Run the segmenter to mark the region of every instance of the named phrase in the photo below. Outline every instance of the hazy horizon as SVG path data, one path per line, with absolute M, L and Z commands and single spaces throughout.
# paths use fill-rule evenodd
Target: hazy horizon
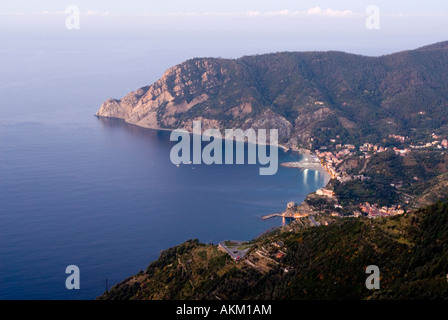
M 168 68 L 195 57 L 239 58 L 243 56 L 288 51 L 326 51 L 333 50 L 372 56 L 377 56 L 416 48 L 438 42 L 448 40 L 446 33 L 448 26 L 448 4 L 430 1 L 424 6 L 414 0 L 402 6 L 395 2 L 377 1 L 375 5 L 380 9 L 379 29 L 368 29 L 366 25 L 368 1 L 341 1 L 336 4 L 330 1 L 281 1 L 274 3 L 268 1 L 236 3 L 235 1 L 210 3 L 203 1 L 191 1 L 187 3 L 175 1 L 161 3 L 133 1 L 120 4 L 97 1 L 92 2 L 82 1 L 44 1 L 29 4 L 23 1 L 0 4 L 0 37 L 4 45 L 0 49 L 0 67 L 2 71 L 0 78 L 0 118 L 3 122 L 27 119 L 58 122 L 62 119 L 78 119 L 81 123 L 85 116 L 92 116 L 106 98 L 120 98 L 132 90 L 151 84 L 161 77 Z M 55 90 L 64 91 L 71 94 L 69 99 L 77 100 L 84 108 L 71 110 L 57 103 L 49 104 L 49 96 L 54 95 Z M 31 85 L 41 89 L 41 94 L 34 93 L 35 107 L 25 109 L 16 98 Z M 79 29 L 69 30 L 66 25 L 69 14 L 66 9 L 74 4 L 79 10 Z M 78 81 L 92 81 L 89 90 L 79 91 Z M 105 80 L 104 73 L 109 75 Z
M 0 171 L 0 299 L 92 299 L 103 292 L 106 279 L 112 285 L 145 268 L 163 250 L 194 237 L 206 243 L 232 239 L 250 240 L 270 228 L 286 224 L 286 220 L 261 220 L 264 215 L 280 212 L 291 202 L 300 203 L 312 192 L 328 183 L 319 172 L 311 169 L 299 170 L 281 167 L 275 176 L 260 176 L 258 166 L 175 166 L 170 160 L 169 132 L 140 128 L 116 119 L 98 119 L 93 116 L 108 98 L 120 99 L 130 92 L 155 82 L 171 67 L 194 57 L 238 58 L 243 56 L 288 51 L 339 51 L 370 56 L 378 56 L 416 48 L 448 40 L 448 3 L 439 1 L 344 0 L 340 1 L 247 0 L 243 1 L 129 1 L 117 3 L 104 0 L 42 1 L 36 2 L 17 0 L 0 3 Z M 406 86 L 400 73 L 396 72 L 378 87 L 361 84 L 347 96 L 352 100 L 327 105 L 337 111 L 331 113 L 321 112 L 318 99 L 349 91 L 352 79 L 327 95 L 324 87 L 311 91 L 305 82 L 306 108 L 282 98 L 293 91 L 278 93 L 272 105 L 283 99 L 279 106 L 286 118 L 278 122 L 299 137 L 326 136 L 334 142 L 355 127 L 362 134 L 376 132 L 372 126 L 358 126 L 348 114 L 356 109 L 350 103 L 359 103 L 363 115 L 368 113 L 363 101 L 380 99 L 380 95 L 372 90 L 400 80 L 398 89 L 381 97 L 385 101 Z M 65 269 L 73 264 L 81 268 L 81 290 L 67 290 Z M 424 97 L 446 97 L 443 87 L 430 96 L 432 82 L 418 92 Z M 279 162 L 299 161 L 302 156 L 289 152 L 280 152 Z M 255 103 L 253 122 L 269 120 L 270 112 L 263 120 L 259 101 Z M 335 119 L 323 123 L 324 129 L 340 122 L 341 131 L 318 130 L 326 115 Z M 365 121 L 381 116 L 381 122 L 394 105 L 381 114 L 375 106 Z M 388 178 L 380 186 L 382 192 L 403 183 Z M 371 5 L 379 11 L 373 28 L 368 27 Z M 366 163 L 355 180 L 371 179 Z M 303 131 L 294 130 L 307 120 L 312 126 Z M 259 85 L 260 96 L 268 97 L 270 92 Z M 303 110 L 305 116 L 299 122 L 292 117 Z M 404 104 L 411 94 L 396 95 Z M 80 13 L 71 19 L 74 13 L 67 8 L 75 8 Z M 266 83 L 284 80 L 277 76 Z M 291 140 L 294 147 L 299 147 L 298 140 Z M 364 74 L 356 64 L 356 74 Z M 420 158 L 410 159 L 410 163 L 418 162 Z M 374 142 L 365 134 L 365 141 Z M 302 90 L 298 84 L 292 90 Z M 438 105 L 429 110 L 441 110 Z M 226 93 L 224 99 L 234 98 Z M 418 77 L 410 77 L 410 84 Z M 351 210 L 349 205 L 341 213 Z
M 76 49 L 78 41 L 125 41 L 122 50 L 136 50 L 156 47 L 164 51 L 176 45 L 179 50 L 186 51 L 185 57 L 212 57 L 237 58 L 241 56 L 282 51 L 321 51 L 334 50 L 366 55 L 375 56 L 411 49 L 437 42 L 448 40 L 446 33 L 448 26 L 448 3 L 432 0 L 422 3 L 415 1 L 352 1 L 305 1 L 301 2 L 284 0 L 273 3 L 269 1 L 222 2 L 190 1 L 149 2 L 131 1 L 119 4 L 102 1 L 81 1 L 42 1 L 35 3 L 17 2 L 0 4 L 0 37 L 4 40 L 14 40 L 20 43 L 54 40 Z M 69 16 L 66 10 L 71 5 L 79 9 L 79 29 L 69 31 L 66 27 L 66 21 Z M 367 29 L 366 22 L 371 4 L 379 9 L 379 29 Z M 2 51 L 10 48 L 4 47 Z

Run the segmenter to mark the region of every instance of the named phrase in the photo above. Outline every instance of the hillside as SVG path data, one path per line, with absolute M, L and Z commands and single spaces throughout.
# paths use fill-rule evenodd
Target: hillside
M 139 126 L 155 128 L 184 128 L 191 130 L 192 120 L 202 120 L 204 128 L 212 127 L 225 128 L 279 128 L 280 141 L 292 147 L 318 148 L 334 138 L 343 143 L 375 143 L 391 134 L 400 134 L 418 141 L 432 132 L 448 135 L 448 115 L 445 111 L 448 105 L 448 41 L 416 49 L 379 57 L 369 57 L 339 52 L 284 52 L 243 57 L 238 59 L 194 58 L 171 68 L 155 83 L 132 92 L 121 99 L 110 99 L 103 103 L 96 115 L 103 117 L 117 117 Z
M 317 219 L 328 224 L 315 227 L 303 224 L 300 220 L 254 241 L 252 248 L 244 261 L 236 262 L 212 245 L 201 244 L 195 239 L 162 252 L 159 259 L 149 265 L 146 270 L 119 283 L 97 299 L 448 299 L 447 269 L 448 263 L 448 203 L 439 202 L 415 213 L 389 218 L 370 219 L 364 218 L 331 218 L 320 215 Z M 369 265 L 378 265 L 381 273 L 381 290 L 368 290 L 365 286 L 366 275 L 365 269 Z M 267 268 L 261 269 L 254 267 L 260 264 L 262 259 Z M 285 255 L 277 256 L 281 250 Z
M 191 130 L 192 120 L 201 120 L 204 128 L 279 128 L 280 142 L 293 149 L 309 148 L 332 178 L 325 190 L 309 194 L 302 204 L 291 209 L 297 218 L 293 223 L 252 241 L 248 255 L 238 263 L 213 245 L 204 245 L 194 239 L 167 250 L 144 271 L 119 283 L 98 299 L 385 299 L 448 298 L 447 272 L 448 252 L 448 203 L 448 192 L 448 41 L 380 57 L 368 57 L 339 52 L 285 52 L 244 57 L 236 59 L 195 58 L 171 68 L 155 83 L 130 93 L 120 100 L 110 99 L 103 103 L 97 115 L 103 117 L 117 117 L 142 127 Z M 365 268 L 369 265 L 378 265 L 381 271 L 381 290 L 370 291 L 365 288 Z
M 429 150 L 415 150 L 403 156 L 395 154 L 392 150 L 375 154 L 371 158 L 350 157 L 344 160 L 340 167 L 345 166 L 346 171 L 352 175 L 363 174 L 363 179 L 356 179 L 343 183 L 333 180 L 329 183 L 334 187 L 338 199 L 345 207 L 350 208 L 349 203 L 354 205 L 366 202 L 377 203 L 381 206 L 389 206 L 397 204 L 411 211 L 433 203 L 439 200 L 448 201 L 448 155 L 445 151 L 427 149 Z

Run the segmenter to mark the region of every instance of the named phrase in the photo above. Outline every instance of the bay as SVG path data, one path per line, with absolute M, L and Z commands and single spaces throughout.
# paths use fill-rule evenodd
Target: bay
M 144 48 L 138 53 L 114 41 L 94 42 L 80 41 L 76 47 L 67 47 L 53 39 L 23 42 L 5 39 L 5 46 L 0 52 L 2 72 L 0 76 L 0 299 L 93 299 L 104 292 L 106 278 L 110 286 L 147 267 L 164 249 L 194 238 L 207 243 L 229 239 L 250 240 L 268 229 L 282 224 L 281 219 L 261 220 L 262 215 L 283 211 L 289 201 L 301 202 L 308 193 L 323 186 L 324 178 L 317 172 L 303 173 L 294 169 L 280 167 L 274 176 L 259 176 L 259 165 L 182 165 L 177 167 L 170 162 L 169 153 L 174 143 L 169 141 L 170 132 L 140 128 L 116 119 L 99 119 L 93 116 L 103 101 L 110 97 L 118 98 L 130 91 L 153 82 L 169 67 L 192 56 L 190 52 Z M 81 289 L 67 291 L 65 268 L 73 264 L 79 266 Z M 279 162 L 297 161 L 301 156 L 279 150 Z M 105 60 L 102 48 L 107 46 L 109 54 Z

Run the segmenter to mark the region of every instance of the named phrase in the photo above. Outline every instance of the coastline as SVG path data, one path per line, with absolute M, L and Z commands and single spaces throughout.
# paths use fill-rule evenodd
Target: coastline
M 93 115 L 98 118 L 111 119 L 119 119 L 129 124 L 134 125 L 138 127 L 155 130 L 167 131 L 184 130 L 188 131 L 188 133 L 193 135 L 194 133 L 190 130 L 188 130 L 184 128 L 180 128 L 174 129 L 158 127 L 142 125 L 127 121 L 126 119 L 118 117 L 112 117 L 102 116 L 97 114 Z M 284 145 L 279 143 L 273 145 L 276 146 L 283 150 L 285 152 L 289 151 L 298 152 L 299 154 L 303 154 L 299 151 L 302 149 L 296 150 L 295 150 Z M 232 139 L 226 138 L 223 134 L 220 139 L 225 140 L 242 141 L 237 139 Z M 259 145 L 272 145 L 268 142 L 265 144 L 257 142 L 254 144 Z M 243 142 L 245 143 L 249 143 L 250 142 L 244 140 Z M 204 135 L 203 132 L 202 135 Z
M 311 170 L 319 172 L 324 176 L 324 186 L 321 188 L 325 188 L 331 180 L 331 175 L 326 171 L 324 167 L 320 161 L 308 163 L 303 160 L 299 160 L 301 161 L 281 163 L 279 165 L 283 167 L 302 170 Z M 123 118 L 113 117 L 106 117 L 95 114 L 95 117 L 99 118 L 110 119 L 118 119 L 122 120 L 127 123 L 139 127 L 153 130 L 170 131 L 174 131 L 178 129 L 173 129 L 157 127 L 144 126 L 140 125 L 130 122 Z M 277 144 L 273 145 L 281 149 L 285 152 L 291 151 L 299 154 L 300 155 L 307 154 L 312 155 L 311 150 L 298 148 L 290 148 L 282 144 Z M 280 213 L 275 213 L 268 216 L 275 216 L 279 216 L 281 217 L 284 212 Z M 223 135 L 220 139 L 225 140 L 231 140 Z M 256 145 L 270 145 L 269 143 L 261 144 L 257 142 Z M 187 130 L 192 136 L 194 132 Z M 316 191 L 314 191 L 307 194 L 307 196 L 311 194 Z M 303 200 L 299 205 L 300 207 L 304 202 Z M 232 139 L 232 140 L 236 141 L 240 141 L 242 140 Z M 249 143 L 248 141 L 244 141 L 244 143 Z
M 309 170 L 317 171 L 321 173 L 324 176 L 325 184 L 322 188 L 326 187 L 331 179 L 331 175 L 327 172 L 322 164 L 323 163 L 318 162 L 312 163 L 311 164 L 303 161 L 302 159 L 301 161 L 295 162 L 280 163 L 280 166 L 290 168 L 294 168 L 304 170 L 308 169 Z
M 280 230 L 286 226 L 281 224 L 281 220 L 279 220 L 279 223 L 274 226 L 268 227 L 267 223 L 263 228 L 265 230 L 251 239 L 248 239 L 250 241 L 255 241 L 261 237 L 275 231 L 276 230 Z M 99 119 L 118 119 L 122 121 L 127 124 L 134 125 L 137 127 L 153 130 L 169 131 L 171 132 L 175 130 L 175 129 L 149 127 L 137 125 L 122 118 L 112 117 L 105 117 L 94 115 Z M 313 157 L 317 157 L 309 150 L 305 149 L 293 148 L 289 148 L 285 145 L 277 144 L 279 148 L 284 150 L 284 152 L 290 151 L 299 155 L 312 155 Z M 324 168 L 320 161 L 315 163 L 316 167 L 308 170 L 317 171 L 324 175 L 324 184 L 321 188 L 327 185 L 331 178 Z M 303 158 L 299 161 L 289 163 L 296 164 L 290 166 L 286 164 L 289 162 L 279 163 L 279 165 L 285 168 L 304 170 L 305 169 L 297 165 L 302 163 Z M 283 218 L 287 217 L 296 220 L 296 217 L 292 216 L 287 216 L 283 213 L 286 213 L 284 209 L 279 208 L 281 213 L 272 214 L 272 217 L 279 218 L 277 217 Z M 308 195 L 314 193 L 317 189 L 307 194 L 304 199 L 299 205 L 306 204 L 305 200 Z M 262 219 L 267 220 L 260 217 L 254 217 L 254 220 Z M 291 175 L 294 174 L 298 175 L 297 171 L 293 172 L 291 169 Z M 245 236 L 243 237 L 246 238 L 247 236 L 247 231 L 244 231 Z M 218 245 L 215 245 L 216 248 L 219 248 Z M 225 137 L 221 138 L 226 141 Z M 168 251 L 168 248 L 163 249 Z M 157 259 L 153 260 L 157 262 Z M 314 218 L 311 217 L 310 220 Z M 183 243 L 188 240 L 185 240 Z

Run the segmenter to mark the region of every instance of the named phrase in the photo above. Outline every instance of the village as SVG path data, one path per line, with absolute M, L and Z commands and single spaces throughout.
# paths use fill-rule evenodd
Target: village
M 432 148 L 439 150 L 448 149 L 448 140 L 434 134 L 429 137 L 434 141 L 413 145 L 409 143 L 409 138 L 399 135 L 389 135 L 390 138 L 404 145 L 400 148 L 396 147 L 392 148 L 366 142 L 358 147 L 352 144 L 334 144 L 337 139 L 331 139 L 332 147 L 322 147 L 315 151 L 315 155 L 310 155 L 309 151 L 303 163 L 283 163 L 285 167 L 298 168 L 305 170 L 314 170 L 316 165 L 323 167 L 319 171 L 327 173 L 333 179 L 343 183 L 357 179 L 363 181 L 371 178 L 362 174 L 362 170 L 355 175 L 349 173 L 340 165 L 349 158 L 369 159 L 375 154 L 392 150 L 397 156 L 405 156 L 415 149 Z M 303 203 L 297 204 L 293 201 L 287 203 L 286 210 L 280 213 L 267 214 L 261 219 L 267 219 L 278 217 L 294 219 L 295 223 L 289 225 L 288 231 L 291 232 L 296 228 L 325 225 L 332 223 L 333 218 L 351 218 L 366 217 L 371 219 L 401 215 L 407 211 L 400 204 L 381 206 L 375 203 L 365 202 L 357 204 L 351 214 L 342 214 L 343 208 L 333 188 L 330 184 L 308 195 Z M 283 259 L 287 253 L 287 247 L 281 242 L 274 241 L 261 247 L 253 248 L 249 245 L 243 248 L 243 243 L 235 243 L 233 247 L 224 245 L 224 242 L 220 244 L 221 250 L 228 253 L 236 262 L 242 261 L 249 266 L 263 273 L 267 272 L 275 266 L 279 266 L 286 273 L 293 268 L 284 264 Z M 332 208 L 327 216 L 321 215 L 322 211 L 319 206 L 312 204 L 321 201 L 327 204 L 324 208 Z
M 409 137 L 391 134 L 387 137 L 404 145 L 404 148 L 392 147 L 392 148 L 366 142 L 357 148 L 352 144 L 334 144 L 337 140 L 331 139 L 332 147 L 324 146 L 315 151 L 316 155 L 324 169 L 332 179 L 335 179 L 342 183 L 345 183 L 355 179 L 366 180 L 370 178 L 362 174 L 353 175 L 347 173 L 344 169 L 339 166 L 343 161 L 350 157 L 358 157 L 361 159 L 368 159 L 377 153 L 393 150 L 396 155 L 403 156 L 407 155 L 414 149 L 419 149 L 430 148 L 440 150 L 448 149 L 448 140 L 438 135 L 432 133 L 430 137 L 431 141 L 414 145 L 409 143 Z M 353 217 L 366 216 L 370 218 L 385 217 L 400 215 L 405 212 L 401 205 L 384 206 L 380 206 L 366 202 L 358 205 L 359 210 L 355 210 L 349 217 Z M 281 214 L 283 216 L 297 218 L 316 213 L 305 201 L 298 206 L 288 203 L 287 210 Z M 342 209 L 334 192 L 331 187 L 327 186 L 316 191 L 314 195 L 333 200 L 335 209 Z M 337 211 L 341 210 L 335 210 L 330 214 L 333 216 L 343 216 Z M 313 194 L 308 197 L 313 197 Z

